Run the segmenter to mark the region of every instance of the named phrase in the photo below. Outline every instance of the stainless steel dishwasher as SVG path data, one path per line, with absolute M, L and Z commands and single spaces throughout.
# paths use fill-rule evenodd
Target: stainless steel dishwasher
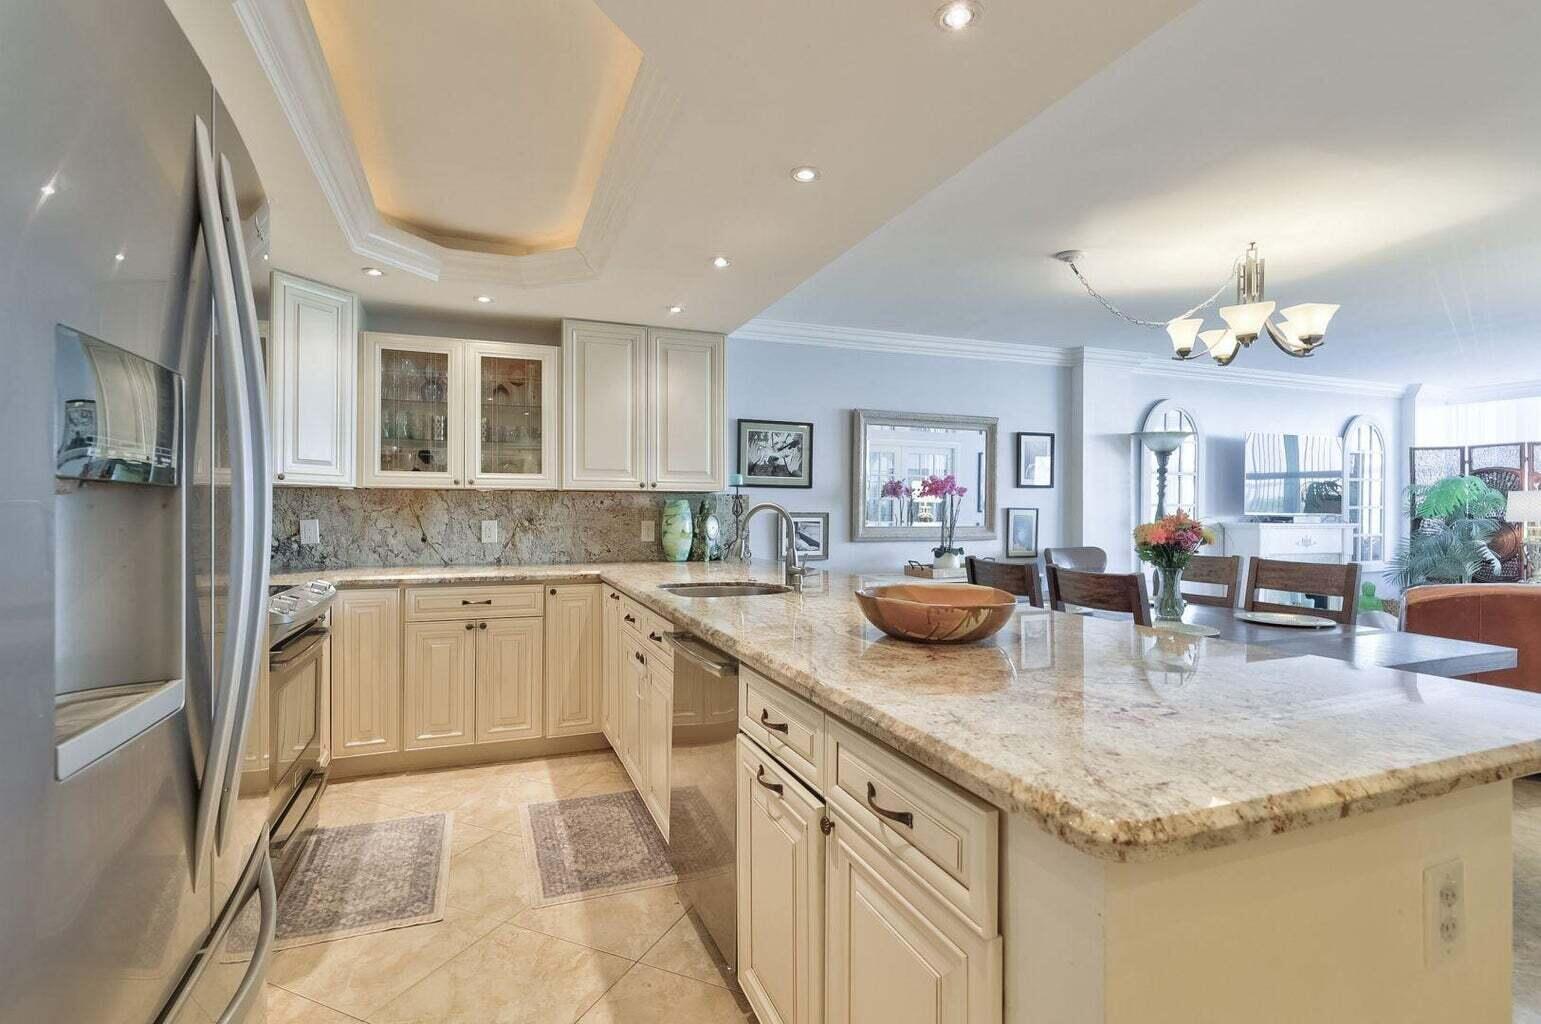
M 682 901 L 693 911 L 731 973 L 736 976 L 736 741 L 738 710 L 738 662 L 688 634 L 674 634 L 674 718 L 671 743 L 672 771 L 670 814 L 670 856 Z

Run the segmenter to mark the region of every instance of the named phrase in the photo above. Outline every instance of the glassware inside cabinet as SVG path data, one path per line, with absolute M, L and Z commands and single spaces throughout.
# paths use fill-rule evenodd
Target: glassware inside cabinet
M 386 472 L 448 473 L 447 445 L 449 356 L 445 353 L 404 351 L 386 348 L 381 351 L 380 406 L 379 410 L 380 458 L 379 471 Z
M 540 473 L 543 469 L 542 364 L 539 360 L 485 356 L 480 361 L 479 399 L 480 473 L 528 475 Z

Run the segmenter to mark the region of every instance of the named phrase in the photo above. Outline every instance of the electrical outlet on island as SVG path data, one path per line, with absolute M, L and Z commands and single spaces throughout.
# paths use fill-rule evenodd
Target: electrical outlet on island
M 1466 927 L 1464 897 L 1464 873 L 1461 859 L 1454 859 L 1425 868 L 1424 874 L 1424 909 L 1425 939 L 1424 946 L 1426 967 L 1431 969 L 1456 958 L 1464 948 Z

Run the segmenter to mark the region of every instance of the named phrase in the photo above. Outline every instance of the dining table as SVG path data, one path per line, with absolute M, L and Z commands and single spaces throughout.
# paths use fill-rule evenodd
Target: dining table
M 1313 628 L 1259 624 L 1236 617 L 1241 609 L 1189 603 L 1184 610 L 1182 622 L 1215 630 L 1217 639 L 1255 646 L 1264 657 L 1292 657 L 1314 655 L 1365 667 L 1374 666 L 1448 677 L 1464 676 L 1513 668 L 1519 663 L 1515 648 L 1393 630 L 1360 623 Z M 1099 616 L 1124 617 L 1113 613 L 1097 612 Z M 1159 619 L 1154 628 L 1162 628 Z

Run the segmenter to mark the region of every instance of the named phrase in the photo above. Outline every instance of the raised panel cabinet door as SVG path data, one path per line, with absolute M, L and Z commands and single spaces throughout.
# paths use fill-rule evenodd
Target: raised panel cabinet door
M 479 620 L 476 635 L 475 712 L 475 736 L 478 743 L 539 738 L 543 735 L 543 627 L 541 619 L 527 618 Z
M 642 772 L 645 784 L 642 795 L 665 840 L 670 837 L 671 781 L 672 770 L 673 672 L 660 658 L 649 658 L 643 710 L 642 743 L 646 751 Z
M 601 731 L 600 698 L 602 633 L 601 610 L 602 588 L 598 583 L 547 587 L 544 619 L 546 680 L 545 692 L 546 736 L 551 737 L 589 734 Z
M 563 325 L 562 376 L 563 382 L 562 485 L 563 489 L 638 489 L 647 487 L 647 380 L 648 344 L 646 327 L 567 320 Z
M 645 789 L 643 750 L 641 742 L 644 697 L 648 687 L 647 659 L 640 646 L 640 642 L 623 630 L 619 687 L 621 745 L 618 752 L 640 795 Z
M 275 465 L 275 483 L 352 487 L 355 482 L 355 441 L 357 366 L 357 299 L 353 294 L 275 271 L 272 276 L 269 351 L 269 394 Z
M 825 838 L 820 826 L 824 806 L 747 737 L 738 736 L 737 806 L 737 952 L 739 981 L 761 1024 L 819 1024 L 823 1019 L 823 987 Z
M 400 591 L 395 588 L 340 591 L 333 606 L 331 731 L 333 758 L 400 750 L 401 672 L 401 636 Z
M 474 736 L 475 665 L 477 622 L 415 622 L 407 624 L 404 631 L 405 652 L 403 716 L 404 748 L 410 750 L 472 743 Z
M 865 840 L 836 808 L 828 809 L 834 826 L 827 845 L 826 896 L 825 1010 L 827 1024 L 999 1024 L 1003 1010 L 999 936 L 985 941 L 957 913 L 904 874 L 887 852 Z
M 620 752 L 620 706 L 619 695 L 621 672 L 621 628 L 620 621 L 622 604 L 619 593 L 608 586 L 604 591 L 602 650 L 602 671 L 601 718 L 603 731 L 612 748 Z
M 650 416 L 648 475 L 650 488 L 702 491 L 722 489 L 726 484 L 725 338 L 721 335 L 658 329 L 649 329 L 649 394 Z

